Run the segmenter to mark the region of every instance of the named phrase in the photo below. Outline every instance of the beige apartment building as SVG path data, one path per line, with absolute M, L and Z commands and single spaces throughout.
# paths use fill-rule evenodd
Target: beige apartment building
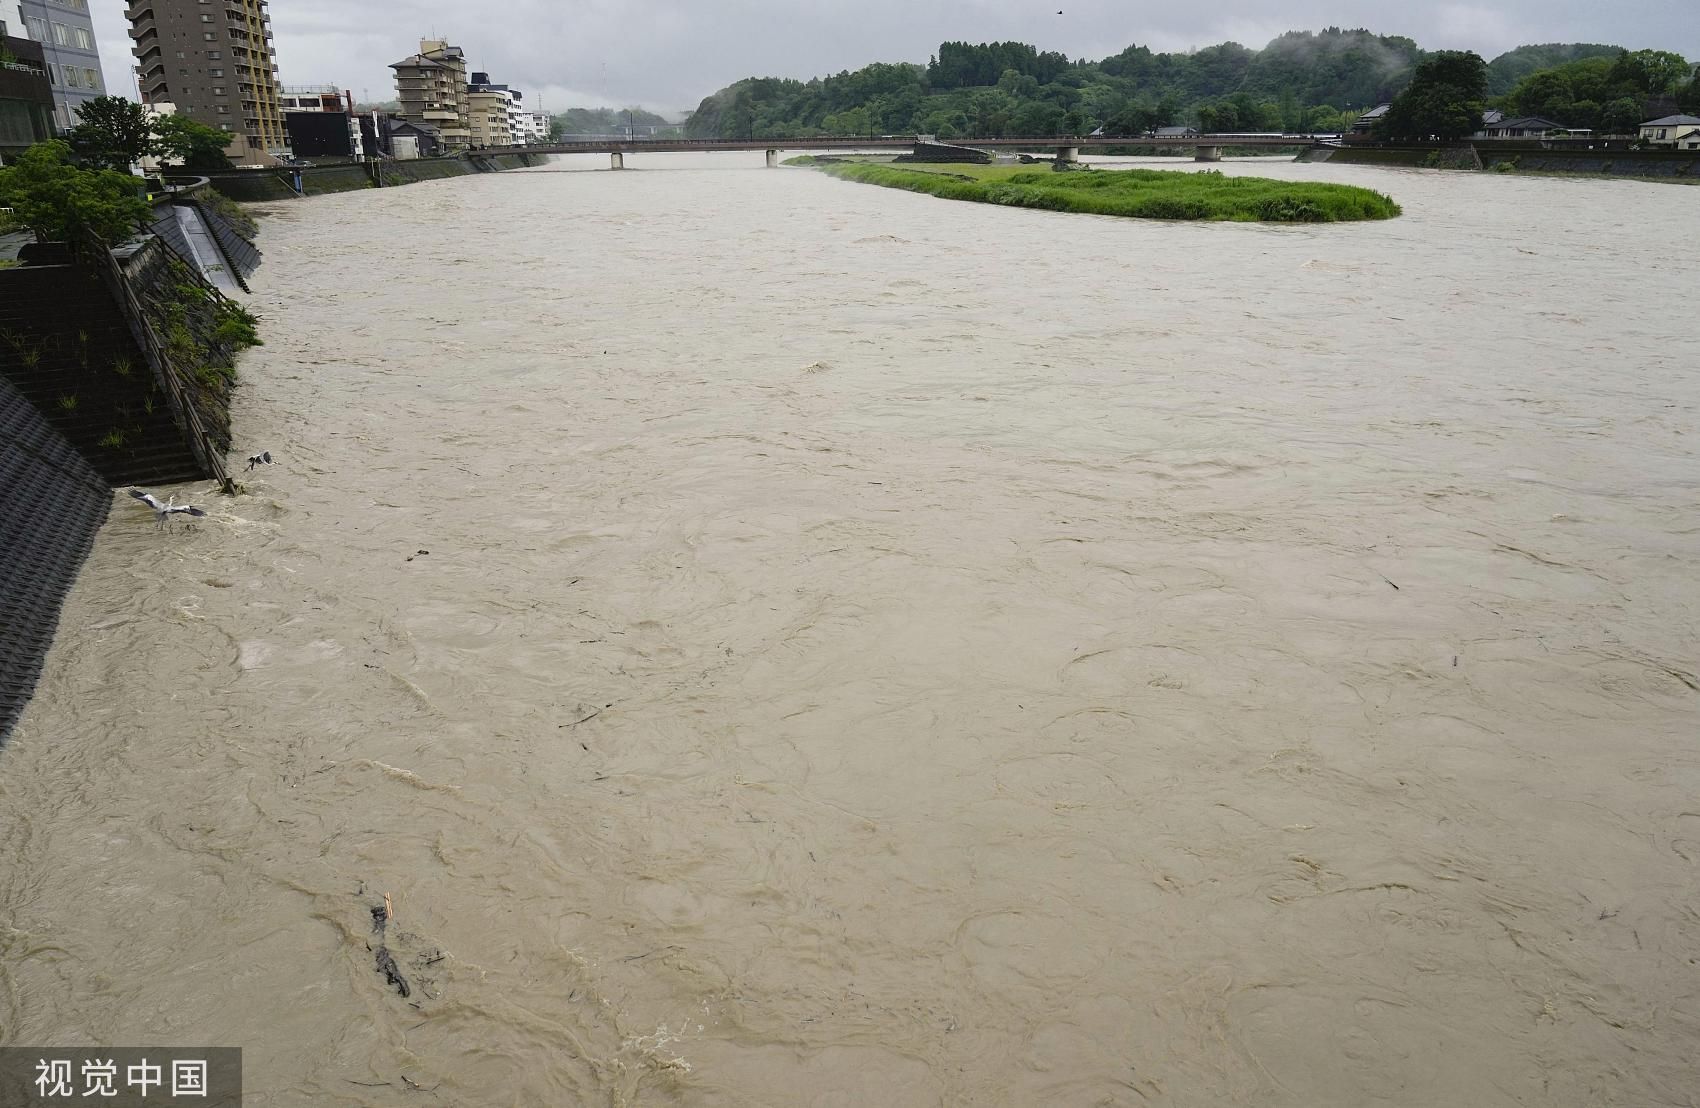
M 175 103 L 178 113 L 227 132 L 232 139 L 226 153 L 237 164 L 273 164 L 288 147 L 279 100 L 267 0 L 127 0 L 140 92 L 145 103 Z
M 512 133 L 510 121 L 513 101 L 512 95 L 505 90 L 481 89 L 474 87 L 469 94 L 471 133 L 471 143 L 474 147 L 511 145 L 519 141 Z
M 445 149 L 461 149 L 472 144 L 471 111 L 464 51 L 439 40 L 421 40 L 419 53 L 389 66 L 394 70 L 399 104 L 398 117 L 410 123 L 435 129 Z

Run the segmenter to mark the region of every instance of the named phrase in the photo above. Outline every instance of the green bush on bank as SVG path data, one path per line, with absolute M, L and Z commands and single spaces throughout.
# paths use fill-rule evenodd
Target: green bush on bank
M 973 179 L 961 175 L 861 164 L 827 166 L 824 171 L 843 179 L 926 193 L 943 198 L 1064 212 L 1169 220 L 1297 222 L 1311 223 L 1393 218 L 1402 211 L 1388 196 L 1360 187 L 1334 184 L 1278 181 L 1264 178 L 1225 176 L 1216 171 L 1188 172 L 1140 169 L 1062 173 L 1018 172 L 1001 178 Z

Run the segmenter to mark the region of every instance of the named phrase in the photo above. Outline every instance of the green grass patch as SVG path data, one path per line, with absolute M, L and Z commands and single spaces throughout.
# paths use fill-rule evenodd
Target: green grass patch
M 1335 184 L 1279 181 L 1266 178 L 1227 176 L 1212 170 L 1193 172 L 1138 169 L 1061 172 L 1033 170 L 1025 166 L 942 166 L 935 170 L 844 164 L 825 167 L 823 171 L 843 179 L 910 190 L 945 198 L 1053 211 L 1166 220 L 1295 222 L 1313 223 L 1391 218 L 1402 213 L 1400 207 L 1386 195 L 1360 187 Z

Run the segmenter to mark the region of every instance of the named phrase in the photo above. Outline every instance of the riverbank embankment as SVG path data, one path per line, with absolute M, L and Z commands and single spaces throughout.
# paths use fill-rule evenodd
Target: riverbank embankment
M 1298 161 L 1404 168 L 1433 168 L 1621 177 L 1673 181 L 1700 181 L 1700 151 L 1630 150 L 1551 147 L 1538 143 L 1481 143 L 1452 146 L 1427 145 L 1403 147 L 1311 147 L 1299 155 Z
M 469 154 L 450 157 L 368 163 L 345 163 L 294 168 L 241 169 L 209 175 L 210 185 L 229 198 L 243 202 L 261 202 L 333 194 L 377 187 L 388 187 L 511 169 L 535 167 L 544 164 L 546 155 L 510 154 L 485 155 Z

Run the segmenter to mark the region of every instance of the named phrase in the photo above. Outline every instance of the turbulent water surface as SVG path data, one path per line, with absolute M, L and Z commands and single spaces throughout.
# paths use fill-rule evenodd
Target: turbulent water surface
M 166 536 L 122 498 L 70 602 L 39 693 L 0 765 L 0 1037 L 9 1044 L 242 1045 L 252 1105 L 1692 1105 L 1700 1082 L 1699 485 L 1696 188 L 1274 163 L 1256 172 L 1371 185 L 1405 205 L 1394 222 L 1314 227 L 1154 224 L 960 204 L 760 166 L 760 153 L 556 165 L 263 208 L 262 347 L 243 358 L 236 450 L 275 455 L 226 501 L 196 530 Z M 378 972 L 379 948 L 394 958 L 408 996 Z

